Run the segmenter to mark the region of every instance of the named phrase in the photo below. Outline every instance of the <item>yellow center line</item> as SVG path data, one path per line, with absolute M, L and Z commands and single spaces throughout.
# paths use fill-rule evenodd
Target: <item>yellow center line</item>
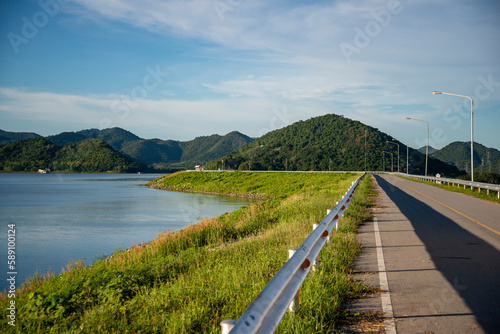
M 426 195 L 412 188 L 401 183 L 399 183 L 400 185 L 413 191 L 437 203 L 451 210 L 483 227 L 499 235 L 500 235 L 500 232 L 476 220 L 463 213 L 462 213 L 455 209 L 445 204 Z

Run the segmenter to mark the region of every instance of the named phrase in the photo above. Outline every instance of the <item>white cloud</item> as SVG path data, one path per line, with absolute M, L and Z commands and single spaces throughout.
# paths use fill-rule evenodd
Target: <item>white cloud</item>
M 0 109 L 14 117 L 60 122 L 71 120 L 92 127 L 98 127 L 104 118 L 114 126 L 142 129 L 158 128 L 156 136 L 163 138 L 189 138 L 197 135 L 236 130 L 255 136 L 263 129 L 274 129 L 278 125 L 276 111 L 286 107 L 298 120 L 331 112 L 344 115 L 381 128 L 388 133 L 393 129 L 405 137 L 400 120 L 412 113 L 443 123 L 439 111 L 456 102 L 432 96 L 430 92 L 436 89 L 472 95 L 478 84 L 478 77 L 492 74 L 495 82 L 500 82 L 498 59 L 500 27 L 493 19 L 493 10 L 478 5 L 470 6 L 464 1 L 401 1 L 402 12 L 392 15 L 387 24 L 380 24 L 380 31 L 372 36 L 367 46 L 358 46 L 359 52 L 352 55 L 352 63 L 347 62 L 339 46 L 343 42 L 356 46 L 357 27 L 363 31 L 369 22 L 378 22 L 372 13 L 387 10 L 389 0 L 302 2 L 251 0 L 234 2 L 231 9 L 222 13 L 215 8 L 212 0 L 143 1 L 125 0 L 73 0 L 65 7 L 78 19 L 86 18 L 92 22 L 106 22 L 105 29 L 113 29 L 115 21 L 159 35 L 173 36 L 190 45 L 190 49 L 204 60 L 194 65 L 196 70 L 186 70 L 187 65 L 173 63 L 168 89 L 164 87 L 168 98 L 154 99 L 152 94 L 126 113 L 114 111 L 111 105 L 118 98 L 106 92 L 93 96 L 70 95 L 5 88 L 0 91 Z M 500 100 L 500 90 L 496 87 L 488 101 Z M 182 91 L 193 92 L 189 100 L 182 100 Z M 182 71 L 190 72 L 201 71 L 190 77 Z M 226 68 L 224 57 L 233 67 Z M 157 63 L 168 63 L 168 56 Z
M 116 99 L 112 96 L 82 96 L 41 92 L 31 92 L 26 90 L 10 88 L 0 88 L 0 111 L 4 114 L 4 118 L 37 121 L 44 123 L 51 124 L 51 128 L 59 128 L 60 132 L 68 131 L 68 124 L 78 123 L 82 128 L 104 128 L 118 126 L 131 131 L 144 138 L 151 138 L 188 140 L 200 135 L 223 134 L 236 130 L 251 136 L 256 136 L 265 130 L 269 131 L 290 124 L 298 118 L 285 122 L 281 118 L 277 121 L 276 111 L 281 105 L 271 103 L 267 100 L 253 99 L 218 100 L 212 99 L 193 101 L 163 99 L 159 100 L 146 99 L 138 101 L 136 106 L 125 111 L 112 109 Z

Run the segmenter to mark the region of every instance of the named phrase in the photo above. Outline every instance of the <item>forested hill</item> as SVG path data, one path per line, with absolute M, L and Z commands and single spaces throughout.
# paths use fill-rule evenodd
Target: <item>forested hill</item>
M 41 137 L 41 136 L 35 133 L 29 132 L 9 132 L 1 130 L 0 131 L 0 145 L 6 145 L 16 141 L 31 138 Z
M 214 169 L 222 168 L 222 162 L 225 168 L 245 170 L 318 170 L 326 171 L 330 170 L 351 171 L 381 171 L 383 167 L 383 151 L 393 153 L 394 159 L 394 171 L 397 171 L 397 146 L 387 143 L 392 137 L 374 128 L 338 115 L 330 114 L 313 118 L 306 121 L 300 121 L 281 129 L 270 132 L 226 156 L 207 164 L 207 168 Z M 460 174 L 459 170 L 455 167 L 435 159 L 429 158 L 428 174 L 440 173 L 444 176 L 455 176 Z M 425 169 L 425 155 L 415 150 L 410 148 L 410 165 L 409 172 L 415 174 L 423 174 Z M 400 142 L 400 170 L 406 172 L 406 146 Z M 385 161 L 386 171 L 390 171 L 391 165 L 391 154 L 385 154 Z M 365 137 L 366 139 L 366 167 L 365 164 Z
M 46 137 L 52 142 L 59 145 L 64 145 L 77 142 L 89 138 L 95 138 L 103 140 L 110 145 L 116 150 L 132 158 L 133 160 L 160 168 L 193 168 L 195 164 L 203 163 L 210 160 L 219 158 L 252 141 L 253 139 L 236 131 L 234 131 L 223 136 L 216 135 L 198 137 L 189 141 L 166 140 L 156 139 L 143 139 L 128 131 L 120 128 L 116 127 L 102 130 L 94 129 L 83 130 L 76 132 L 64 132 L 57 135 Z
M 89 173 L 98 172 L 132 172 L 145 171 L 147 166 L 136 162 L 113 149 L 110 145 L 99 139 L 87 139 L 71 144 L 63 146 L 57 145 L 46 139 L 41 137 L 22 140 L 0 147 L 0 171 L 7 172 L 34 172 L 40 169 L 47 169 L 58 172 L 85 172 Z
M 443 161 L 457 166 L 460 170 L 464 170 L 470 172 L 470 164 L 471 160 L 470 155 L 470 142 L 462 142 L 456 141 L 432 153 L 432 156 Z M 474 143 L 474 166 L 475 172 L 487 173 L 485 172 L 500 174 L 500 151 L 496 149 L 487 147 L 479 143 Z

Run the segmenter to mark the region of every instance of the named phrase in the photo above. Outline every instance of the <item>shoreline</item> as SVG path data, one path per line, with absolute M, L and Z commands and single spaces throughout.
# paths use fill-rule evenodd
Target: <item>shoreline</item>
M 168 191 L 182 192 L 189 193 L 194 193 L 208 195 L 226 196 L 231 197 L 243 198 L 259 200 L 267 200 L 276 198 L 280 196 L 276 196 L 266 197 L 261 194 L 248 194 L 228 193 L 214 192 L 202 191 L 190 190 L 180 189 L 173 187 L 162 187 L 145 184 L 143 185 L 149 188 L 154 189 Z

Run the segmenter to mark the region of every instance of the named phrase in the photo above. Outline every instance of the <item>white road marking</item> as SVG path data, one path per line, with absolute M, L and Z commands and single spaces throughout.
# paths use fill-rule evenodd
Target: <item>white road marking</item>
M 386 333 L 395 334 L 397 333 L 394 319 L 394 315 L 391 300 L 385 264 L 383 253 L 382 245 L 377 217 L 374 217 L 374 226 L 375 238 L 377 253 L 377 257 L 379 276 L 381 295 L 382 308 L 385 318 L 385 322 L 386 326 L 385 329 Z

